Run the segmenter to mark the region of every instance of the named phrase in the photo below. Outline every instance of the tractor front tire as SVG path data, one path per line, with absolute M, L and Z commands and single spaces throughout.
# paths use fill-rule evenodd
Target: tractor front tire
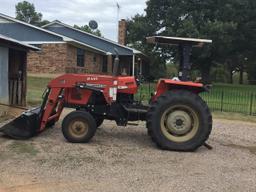
M 62 132 L 67 141 L 71 142 L 72 143 L 85 143 L 89 142 L 94 135 L 95 135 L 97 128 L 95 120 L 91 114 L 85 111 L 74 111 L 67 115 L 64 119 L 62 125 Z
M 148 133 L 152 139 L 161 149 L 179 151 L 194 151 L 199 147 L 203 145 L 208 138 L 211 132 L 212 128 L 212 118 L 211 113 L 206 103 L 202 100 L 200 96 L 192 92 L 184 90 L 176 90 L 172 91 L 169 91 L 159 97 L 156 101 L 152 103 L 147 115 L 147 125 Z

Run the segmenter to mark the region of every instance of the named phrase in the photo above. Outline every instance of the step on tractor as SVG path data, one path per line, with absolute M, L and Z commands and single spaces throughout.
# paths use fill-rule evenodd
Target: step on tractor
M 138 92 L 139 82 L 134 76 L 123 76 L 119 75 L 119 59 L 117 54 L 114 62 L 112 75 L 80 74 L 66 74 L 52 80 L 48 85 L 43 97 L 43 101 L 40 107 L 26 111 L 20 116 L 4 126 L 0 128 L 3 133 L 11 138 L 18 139 L 28 139 L 38 134 L 43 131 L 48 127 L 53 126 L 59 119 L 64 108 L 75 108 L 62 120 L 62 132 L 67 141 L 74 143 L 85 143 L 89 142 L 105 119 L 115 121 L 118 126 L 125 126 L 134 121 L 146 121 L 147 132 L 151 139 L 159 148 L 167 150 L 184 151 L 194 151 L 200 146 L 204 145 L 210 134 L 212 127 L 212 118 L 211 113 L 205 101 L 203 101 L 199 94 L 208 90 L 208 87 L 202 83 L 192 82 L 189 75 L 191 67 L 190 58 L 192 47 L 200 47 L 206 43 L 211 43 L 211 40 L 159 36 L 147 37 L 147 42 L 158 44 L 177 45 L 180 56 L 180 63 L 178 77 L 171 79 L 159 79 L 156 89 L 147 105 L 134 100 L 134 95 Z

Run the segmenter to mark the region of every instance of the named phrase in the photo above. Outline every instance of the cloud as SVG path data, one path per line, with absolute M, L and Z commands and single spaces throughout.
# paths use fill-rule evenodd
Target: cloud
M 68 24 L 73 25 L 75 24 L 80 25 L 84 25 L 89 23 L 89 21 L 93 19 L 97 21 L 100 29 L 105 37 L 113 40 L 117 40 L 117 11 L 116 0 L 57 0 L 26 0 L 35 4 L 36 10 L 42 13 L 44 17 L 43 18 L 51 21 L 56 19 Z M 118 2 L 121 7 L 120 12 L 119 19 L 124 18 L 129 18 L 133 16 L 137 13 L 143 14 L 146 6 L 146 0 L 118 0 Z M 11 16 L 15 16 L 15 5 L 22 0 L 1 0 L 0 12 Z

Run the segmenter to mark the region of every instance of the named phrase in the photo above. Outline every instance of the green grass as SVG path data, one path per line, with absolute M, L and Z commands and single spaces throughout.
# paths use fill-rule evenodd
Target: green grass
M 233 90 L 237 91 L 241 91 L 246 92 L 248 91 L 256 93 L 256 85 L 247 85 L 231 84 L 226 84 L 216 83 L 218 84 L 214 84 L 212 88 L 214 90 L 221 90 L 219 89 L 224 90 L 222 89 L 229 91 Z
M 256 123 L 256 120 L 255 116 L 252 116 L 240 113 L 224 112 L 215 111 L 211 114 L 213 114 L 213 118 L 218 119 L 235 120 L 244 121 L 249 122 Z
M 254 115 L 256 115 L 256 86 L 250 85 L 239 85 L 219 84 L 215 84 L 212 88 L 209 93 L 205 93 L 201 94 L 204 100 L 206 100 L 210 108 L 214 111 L 232 112 L 239 113 Z
M 28 76 L 28 88 L 27 97 L 28 105 L 33 106 L 40 104 L 42 100 L 42 95 L 47 86 L 51 79 L 52 78 L 40 77 L 34 77 Z

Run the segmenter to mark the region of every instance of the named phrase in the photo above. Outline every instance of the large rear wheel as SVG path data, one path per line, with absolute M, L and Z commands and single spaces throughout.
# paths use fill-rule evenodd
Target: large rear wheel
M 152 139 L 160 148 L 170 150 L 187 151 L 191 151 L 195 150 L 202 145 L 208 138 L 212 128 L 212 117 L 209 109 L 207 105 L 198 95 L 188 91 L 184 90 L 177 90 L 175 91 L 169 91 L 158 98 L 152 105 L 149 110 L 147 117 L 147 124 L 148 132 Z
M 89 142 L 94 135 L 95 135 L 97 127 L 94 119 L 90 113 L 83 111 L 74 111 L 67 115 L 64 119 L 62 125 L 62 131 L 64 136 L 69 142 L 76 143 L 85 143 Z

